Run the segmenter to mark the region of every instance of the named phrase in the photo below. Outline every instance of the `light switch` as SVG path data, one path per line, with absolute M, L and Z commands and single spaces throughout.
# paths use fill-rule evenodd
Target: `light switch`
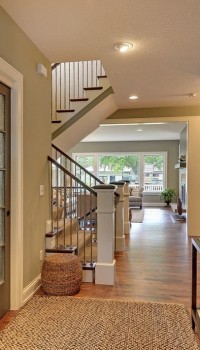
M 43 196 L 44 194 L 44 185 L 40 185 L 40 196 Z

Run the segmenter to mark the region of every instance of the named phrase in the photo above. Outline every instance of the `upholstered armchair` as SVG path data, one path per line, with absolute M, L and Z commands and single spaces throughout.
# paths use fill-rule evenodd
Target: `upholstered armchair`
M 143 188 L 139 187 L 140 186 L 136 187 L 129 186 L 129 208 L 137 207 L 141 207 L 139 208 L 142 209 L 143 201 Z

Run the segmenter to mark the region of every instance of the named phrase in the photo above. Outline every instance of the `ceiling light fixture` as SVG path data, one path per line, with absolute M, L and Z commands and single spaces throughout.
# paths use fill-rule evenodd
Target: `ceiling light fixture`
M 196 96 L 198 94 L 196 93 L 190 93 L 187 95 L 191 98 Z
M 116 43 L 114 46 L 115 49 L 123 53 L 124 52 L 125 52 L 134 46 L 133 45 L 132 43 L 125 42 L 123 43 Z
M 150 123 L 143 123 L 139 122 L 141 123 L 111 123 L 101 124 L 99 125 L 105 127 L 109 126 L 113 127 L 118 126 L 137 126 L 142 124 L 143 125 L 161 125 L 168 124 L 164 122 Z
M 130 100 L 134 100 L 139 98 L 137 97 L 139 96 L 133 95 L 129 97 Z

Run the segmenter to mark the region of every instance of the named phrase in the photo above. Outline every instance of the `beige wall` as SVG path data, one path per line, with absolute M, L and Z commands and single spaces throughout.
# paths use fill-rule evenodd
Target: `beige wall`
M 1 34 L 0 41 L 0 56 L 17 70 L 23 74 L 24 82 L 24 103 L 23 108 L 24 112 L 23 133 L 23 167 L 24 215 L 23 229 L 24 233 L 24 275 L 23 284 L 25 288 L 40 272 L 40 267 L 39 253 L 41 249 L 44 251 L 45 220 L 49 218 L 49 205 L 48 190 L 49 186 L 47 154 L 50 154 L 51 136 L 50 111 L 51 101 L 51 90 L 50 63 L 32 42 L 4 11 L 0 6 L 0 30 Z M 40 62 L 48 69 L 48 78 L 44 78 L 36 73 L 36 64 Z M 39 186 L 43 183 L 45 190 L 45 196 L 39 197 Z
M 178 184 L 178 172 L 175 168 L 175 164 L 177 163 L 179 154 L 179 140 L 176 141 L 149 141 L 141 142 L 143 141 L 137 142 L 100 142 L 96 143 L 92 142 L 83 142 L 74 147 L 70 151 L 70 153 L 89 152 L 150 152 L 167 152 L 167 180 L 168 178 L 167 187 L 176 189 L 177 192 L 179 187 Z M 156 195 L 144 195 L 144 203 L 160 203 L 160 196 Z

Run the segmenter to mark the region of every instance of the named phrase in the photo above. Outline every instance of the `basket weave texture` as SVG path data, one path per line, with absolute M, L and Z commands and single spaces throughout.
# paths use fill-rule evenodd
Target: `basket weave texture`
M 43 264 L 41 278 L 43 291 L 47 294 L 56 295 L 73 295 L 79 292 L 81 286 L 82 280 L 82 266 L 77 256 L 71 254 L 67 254 L 57 253 L 58 254 L 53 254 L 45 258 Z

